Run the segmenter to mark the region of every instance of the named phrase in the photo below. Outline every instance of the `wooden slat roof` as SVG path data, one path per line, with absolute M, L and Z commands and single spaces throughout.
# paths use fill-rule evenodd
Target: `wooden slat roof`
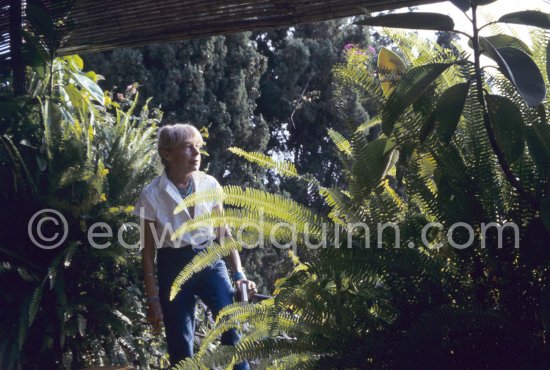
M 437 0 L 331 0 L 324 1 L 300 0 L 285 1 L 281 0 L 111 0 L 43 0 L 39 2 L 57 18 L 56 9 L 68 3 L 73 3 L 64 23 L 71 26 L 64 30 L 64 41 L 57 54 L 61 55 L 102 51 L 123 47 L 209 36 L 249 30 L 268 29 L 363 14 L 366 10 L 377 11 L 441 1 Z M 9 9 L 11 0 L 0 0 L 0 57 L 6 58 L 9 53 Z M 22 0 L 24 10 L 27 1 Z

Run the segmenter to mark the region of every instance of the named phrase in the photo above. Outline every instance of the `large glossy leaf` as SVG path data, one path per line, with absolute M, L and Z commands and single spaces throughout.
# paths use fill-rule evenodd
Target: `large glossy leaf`
M 103 92 L 99 86 L 92 80 L 84 74 L 76 73 L 71 73 L 71 75 L 74 79 L 78 85 L 90 93 L 91 98 L 95 100 L 102 105 L 104 104 L 104 96 Z
M 536 122 L 533 125 L 526 127 L 526 136 L 528 148 L 532 158 L 540 172 L 547 176 L 550 176 L 550 125 Z
M 497 143 L 509 162 L 514 162 L 519 159 L 523 152 L 525 143 L 524 122 L 521 112 L 514 102 L 507 98 L 497 95 L 488 95 L 486 98 L 491 124 L 494 131 Z
M 463 11 L 466 11 L 470 9 L 470 0 L 450 0 L 454 5 Z M 498 0 L 479 0 L 477 5 L 486 5 L 494 2 Z
M 533 26 L 548 29 L 550 29 L 550 14 L 545 13 L 538 11 L 529 10 L 527 11 L 522 11 L 506 14 L 502 16 L 499 20 L 499 22 L 510 23 Z
M 544 101 L 546 94 L 546 86 L 542 74 L 533 60 L 523 51 L 511 47 L 507 47 L 496 49 L 492 43 L 486 38 L 480 37 L 479 41 L 484 53 L 497 63 L 501 72 L 512 82 L 520 94 L 525 100 L 529 106 L 536 106 Z
M 435 116 L 435 112 L 432 112 L 427 118 L 422 125 L 419 132 L 419 139 L 422 144 L 435 129 L 435 123 L 436 119 Z
M 382 120 L 382 130 L 388 137 L 391 133 L 398 118 L 403 114 L 406 109 L 419 99 L 422 94 L 444 71 L 452 65 L 451 63 L 431 63 L 408 70 L 399 81 L 394 90 L 389 97 L 384 108 Z
M 379 26 L 395 28 L 418 29 L 431 30 L 452 31 L 454 28 L 454 23 L 451 17 L 437 13 L 425 13 L 417 12 L 415 13 L 405 13 L 384 15 L 365 19 L 357 22 L 355 24 L 360 25 Z
M 364 196 L 368 196 L 368 192 L 378 185 L 385 176 L 389 169 L 391 164 L 396 160 L 396 143 L 391 139 L 382 137 L 369 142 L 362 148 L 355 151 L 354 155 L 359 159 L 354 162 L 351 172 L 355 174 L 356 181 L 351 188 L 352 192 L 365 192 Z
M 463 111 L 466 100 L 469 90 L 469 83 L 461 83 L 453 86 L 446 90 L 441 96 L 438 102 L 434 113 L 436 121 L 436 131 L 441 140 L 445 142 L 449 142 L 456 129 Z
M 469 10 L 471 6 L 470 5 L 470 1 L 468 0 L 450 0 L 454 5 L 460 9 L 460 10 L 465 11 Z
M 537 65 L 527 54 L 520 50 L 510 47 L 506 47 L 504 48 L 498 49 L 498 51 L 508 66 L 513 78 L 513 82 L 521 95 L 531 107 L 535 106 L 543 102 L 546 96 L 546 88 L 543 76 Z
M 498 34 L 500 35 L 489 36 L 485 38 L 494 46 L 494 48 L 498 49 L 506 47 L 512 47 L 521 50 L 530 55 L 532 55 L 532 53 L 528 46 L 521 40 L 515 37 L 508 35 L 502 34 Z M 467 44 L 471 47 L 473 47 L 472 41 L 470 39 Z M 481 51 L 484 52 L 483 48 Z
M 385 96 L 389 96 L 393 90 L 392 81 L 391 82 L 392 77 L 405 73 L 406 69 L 406 65 L 404 62 L 397 54 L 390 50 L 385 48 L 382 48 L 379 53 L 377 63 L 377 68 L 378 66 L 380 76 L 382 89 Z

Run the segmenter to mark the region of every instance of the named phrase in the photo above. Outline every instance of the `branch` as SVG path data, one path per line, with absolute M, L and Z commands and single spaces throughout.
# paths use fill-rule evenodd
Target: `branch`
M 295 128 L 295 124 L 293 120 L 293 117 L 299 106 L 308 88 L 310 82 L 313 76 L 314 75 L 311 75 L 306 83 L 306 84 L 300 96 L 298 97 L 296 105 L 291 115 L 290 119 L 294 128 Z

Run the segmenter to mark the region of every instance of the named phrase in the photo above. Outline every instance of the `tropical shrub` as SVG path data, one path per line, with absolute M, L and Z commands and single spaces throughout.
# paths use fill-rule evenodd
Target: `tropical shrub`
M 123 242 L 131 244 L 139 239 L 137 228 L 125 224 L 130 218 L 129 213 L 142 185 L 156 174 L 154 138 L 162 113 L 145 105 L 137 112 L 137 93 L 130 87 L 126 96 L 121 96 L 118 103 L 96 84 L 101 77 L 93 72 L 84 72 L 82 60 L 77 56 L 54 58 L 45 68 L 29 70 L 28 95 L 2 102 L 12 110 L 2 112 L 5 124 L 0 131 L 0 176 L 2 180 L 0 203 L 2 209 L 0 237 L 0 305 L 2 309 L 0 320 L 0 367 L 4 369 L 20 368 L 29 369 L 79 368 L 90 365 L 141 363 L 145 369 L 163 356 L 146 327 L 141 287 L 139 253 L 134 249 L 126 249 Z M 43 224 L 43 237 L 27 228 L 35 213 L 47 209 L 53 209 L 64 217 L 67 232 L 63 242 L 49 249 L 59 238 L 49 244 L 43 239 L 62 234 L 61 219 L 53 221 L 44 217 L 56 217 L 51 212 L 33 219 Z M 94 239 L 103 249 L 92 246 L 89 238 L 90 226 L 101 221 L 113 230 L 111 236 Z M 39 248 L 32 236 L 46 247 Z M 97 228 L 94 233 L 105 233 L 105 229 Z M 123 243 L 117 233 L 121 228 Z

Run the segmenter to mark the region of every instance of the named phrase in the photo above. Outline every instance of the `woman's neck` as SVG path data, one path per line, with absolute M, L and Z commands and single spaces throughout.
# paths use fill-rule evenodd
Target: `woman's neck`
M 192 172 L 179 172 L 173 169 L 166 168 L 166 172 L 168 179 L 172 182 L 178 187 L 184 187 L 188 185 L 190 180 L 192 176 Z

